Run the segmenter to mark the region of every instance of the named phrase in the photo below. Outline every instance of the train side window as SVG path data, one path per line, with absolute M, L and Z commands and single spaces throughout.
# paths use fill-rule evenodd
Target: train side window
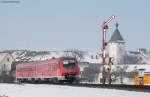
M 52 71 L 54 66 L 52 63 L 50 66 L 50 71 Z
M 59 64 L 58 65 L 57 63 L 56 68 L 59 69 Z
M 56 70 L 57 68 L 57 64 L 54 64 L 54 65 L 53 69 Z
M 57 63 L 55 66 L 56 71 L 59 67 L 59 65 Z
M 49 64 L 45 64 L 45 70 L 48 71 L 49 69 Z

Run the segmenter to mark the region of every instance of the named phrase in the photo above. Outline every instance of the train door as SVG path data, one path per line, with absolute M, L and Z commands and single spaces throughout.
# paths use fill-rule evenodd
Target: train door
M 59 74 L 59 64 L 56 64 L 56 75 L 58 78 Z
M 53 73 L 57 78 L 59 75 L 59 73 L 58 64 L 54 64 L 53 69 Z
M 53 74 L 53 64 L 50 64 L 50 75 L 52 78 Z

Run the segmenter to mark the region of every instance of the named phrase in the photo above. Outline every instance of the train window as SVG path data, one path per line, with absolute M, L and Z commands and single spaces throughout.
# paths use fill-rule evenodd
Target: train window
M 50 71 L 53 71 L 54 65 L 55 64 L 51 64 L 50 67 Z
M 65 64 L 63 65 L 65 69 L 74 69 L 75 67 L 75 63 L 67 63 L 69 64 Z
M 57 63 L 56 68 L 57 69 L 59 69 L 59 65 Z
M 24 71 L 30 71 L 34 70 L 30 67 L 21 67 L 16 69 L 18 70 L 16 71 L 21 71 L 19 72 Z
M 56 68 L 56 65 L 53 65 L 53 69 L 55 72 Z
M 49 65 L 47 64 L 45 64 L 45 70 L 48 71 L 49 69 Z
M 54 70 L 57 70 L 57 64 L 54 65 Z

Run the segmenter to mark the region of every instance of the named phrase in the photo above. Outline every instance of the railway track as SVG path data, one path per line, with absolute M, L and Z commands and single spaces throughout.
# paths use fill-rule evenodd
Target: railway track
M 73 84 L 63 83 L 51 83 L 45 82 L 43 83 L 33 83 L 36 84 L 40 84 L 55 85 L 68 86 L 77 87 L 81 87 L 94 88 L 98 88 L 111 89 L 122 90 L 133 91 L 142 92 L 146 92 L 150 93 L 150 86 L 148 85 L 132 85 L 118 84 L 104 84 L 106 85 L 102 84 L 82 84 L 84 83 L 80 84 L 82 83 L 77 84 Z M 26 84 L 24 83 L 18 83 L 21 84 Z M 30 84 L 34 84 L 32 83 L 27 83 Z
M 104 84 L 54 84 L 57 85 L 69 86 L 76 87 L 81 87 L 96 88 L 102 88 L 109 89 L 124 90 L 130 91 L 145 92 L 149 92 L 150 94 L 150 86 L 146 85 L 127 85 L 113 84 L 109 85 L 109 84 L 102 85 Z

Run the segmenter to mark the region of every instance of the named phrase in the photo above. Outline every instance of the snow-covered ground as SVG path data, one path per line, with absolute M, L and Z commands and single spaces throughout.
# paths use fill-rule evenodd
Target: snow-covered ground
M 16 84 L 2 84 L 1 82 L 0 87 L 0 96 L 5 95 L 9 97 L 150 97 L 150 93 L 138 92 L 131 91 L 127 91 L 111 89 L 107 89 L 91 88 L 72 87 L 68 86 L 50 85 L 36 84 L 37 85 L 29 84 L 20 85 Z

